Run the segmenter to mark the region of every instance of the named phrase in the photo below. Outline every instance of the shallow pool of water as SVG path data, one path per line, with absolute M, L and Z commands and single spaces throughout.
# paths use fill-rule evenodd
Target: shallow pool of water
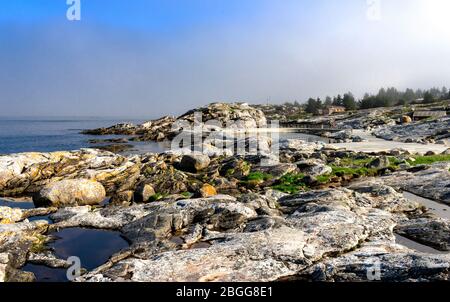
M 449 252 L 446 252 L 440 251 L 428 246 L 422 244 L 397 234 L 395 234 L 396 239 L 396 243 L 417 251 L 425 253 L 436 254 L 446 254 Z
M 421 197 L 409 192 L 404 192 L 403 195 L 406 199 L 417 202 L 423 205 L 429 209 L 432 213 L 439 217 L 446 219 L 450 219 L 450 207 L 444 204 L 437 202 L 433 200 Z
M 72 256 L 76 256 L 80 258 L 82 267 L 91 270 L 103 264 L 115 253 L 129 246 L 127 242 L 121 235 L 120 232 L 104 230 L 79 228 L 68 228 L 50 234 L 56 237 L 57 239 L 49 244 L 49 247 L 53 249 L 55 254 L 58 258 L 65 259 Z
M 67 270 L 63 268 L 51 268 L 43 265 L 39 265 L 28 263 L 22 269 L 23 271 L 32 272 L 34 273 L 37 282 L 68 282 L 67 275 Z
M 47 246 L 54 251 L 57 258 L 63 259 L 67 259 L 72 256 L 80 257 L 81 266 L 88 270 L 92 270 L 107 262 L 112 255 L 129 246 L 127 241 L 122 238 L 120 232 L 104 230 L 79 228 L 64 229 L 50 234 L 56 238 Z M 66 269 L 51 268 L 41 265 L 27 264 L 22 270 L 29 271 L 34 273 L 38 282 L 67 282 Z
M 22 200 L 16 200 L 10 199 L 0 198 L 0 206 L 4 206 L 12 208 L 26 209 L 30 209 L 34 208 L 34 203 L 30 200 L 26 200 L 20 201 Z

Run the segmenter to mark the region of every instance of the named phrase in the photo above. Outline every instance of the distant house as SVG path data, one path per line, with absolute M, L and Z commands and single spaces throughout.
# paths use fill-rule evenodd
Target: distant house
M 322 114 L 325 115 L 331 115 L 335 113 L 342 113 L 346 112 L 346 108 L 342 106 L 327 106 L 326 108 L 322 110 Z
M 417 111 L 413 113 L 413 120 L 416 121 L 417 121 L 430 118 L 439 118 L 447 116 L 447 112 L 445 111 Z

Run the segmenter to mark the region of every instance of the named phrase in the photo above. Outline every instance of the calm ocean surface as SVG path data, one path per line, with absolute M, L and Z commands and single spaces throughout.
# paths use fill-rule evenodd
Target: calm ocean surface
M 22 118 L 0 118 L 0 154 L 4 154 L 35 151 L 40 152 L 44 152 L 70 150 L 74 150 L 93 146 L 87 142 L 91 139 L 100 138 L 110 138 L 107 136 L 97 136 L 81 135 L 80 131 L 93 128 L 106 127 L 123 122 L 140 123 L 144 121 L 127 118 L 108 119 L 102 118 Z M 155 143 L 137 143 L 135 147 L 149 151 L 162 151 L 162 147 Z
M 15 118 L 0 118 L 0 154 L 5 154 L 25 152 L 45 152 L 75 150 L 82 148 L 94 147 L 88 141 L 91 139 L 104 139 L 121 136 L 93 136 L 80 134 L 81 130 L 103 127 L 108 127 L 118 123 L 127 122 L 137 124 L 146 121 L 142 119 L 118 118 L 110 119 L 100 118 Z M 168 147 L 161 143 L 151 142 L 129 142 L 135 146 L 131 153 L 158 152 L 162 152 Z M 325 140 L 319 137 L 298 133 L 280 133 L 280 138 L 294 138 L 303 139 L 308 141 Z

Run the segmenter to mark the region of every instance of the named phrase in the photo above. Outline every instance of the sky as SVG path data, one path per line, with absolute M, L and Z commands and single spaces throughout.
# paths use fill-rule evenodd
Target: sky
M 446 0 L 165 0 L 81 0 L 81 21 L 69 21 L 66 16 L 67 10 L 73 6 L 64 0 L 0 0 L 0 116 L 129 116 L 155 118 L 164 115 L 177 115 L 195 107 L 217 101 L 258 103 L 295 101 L 304 102 L 310 97 L 322 97 L 350 91 L 360 98 L 365 92 L 376 92 L 380 87 L 423 88 L 450 86 L 450 1 Z

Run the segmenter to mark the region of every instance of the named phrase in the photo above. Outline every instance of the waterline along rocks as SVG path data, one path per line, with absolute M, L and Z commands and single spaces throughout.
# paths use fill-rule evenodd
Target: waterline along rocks
M 188 149 L 132 155 L 122 155 L 94 149 L 45 153 L 25 153 L 0 156 L 0 196 L 6 200 L 0 207 L 0 281 L 40 281 L 38 275 L 27 271 L 31 264 L 66 270 L 68 263 L 49 247 L 58 239 L 55 232 L 68 229 L 105 230 L 122 236 L 126 241 L 121 250 L 111 248 L 110 259 L 97 267 L 82 271 L 74 282 L 163 281 L 398 281 L 448 281 L 450 269 L 449 240 L 449 221 L 417 201 L 405 198 L 404 192 L 410 192 L 446 206 L 450 204 L 450 154 L 427 151 L 421 154 L 396 148 L 388 151 L 360 152 L 321 142 L 307 142 L 296 138 L 275 140 L 250 135 L 232 143 L 242 142 L 248 152 L 255 141 L 261 143 L 254 153 L 220 152 L 220 144 L 229 141 L 229 137 L 217 135 L 207 140 L 201 137 L 201 144 L 215 146 L 200 152 Z M 137 126 L 124 124 L 87 132 L 94 134 L 127 134 L 138 140 L 170 140 L 178 133 L 193 126 L 208 130 L 208 134 L 225 130 L 220 126 L 206 123 L 214 119 L 235 125 L 234 129 L 249 134 L 256 128 L 265 126 L 267 121 L 263 112 L 246 104 L 226 104 L 216 103 L 199 109 L 203 114 L 203 123 L 197 124 L 193 110 L 177 118 L 167 117 Z M 359 114 L 340 118 L 338 122 L 344 126 L 382 129 L 400 133 L 390 121 L 395 119 Z M 423 253 L 412 246 L 400 245 L 396 239 L 398 234 L 437 253 Z M 34 208 L 21 207 L 20 199 L 34 200 Z M 172 126 L 178 122 L 186 124 L 183 129 Z M 343 138 L 352 133 L 342 132 L 336 136 Z M 351 141 L 349 146 L 365 143 Z
M 135 135 L 134 140 L 143 141 L 162 141 L 168 139 L 172 139 L 187 128 L 194 127 L 199 127 L 209 131 L 209 130 L 225 128 L 242 129 L 252 129 L 265 127 L 267 123 L 264 113 L 261 111 L 252 107 L 245 103 L 225 104 L 227 103 L 214 103 L 204 107 L 189 111 L 177 118 L 167 116 L 159 119 L 146 122 L 140 125 L 124 124 L 120 124 L 107 128 L 102 128 L 84 131 L 83 134 L 100 135 Z M 199 124 L 197 115 L 201 120 Z

